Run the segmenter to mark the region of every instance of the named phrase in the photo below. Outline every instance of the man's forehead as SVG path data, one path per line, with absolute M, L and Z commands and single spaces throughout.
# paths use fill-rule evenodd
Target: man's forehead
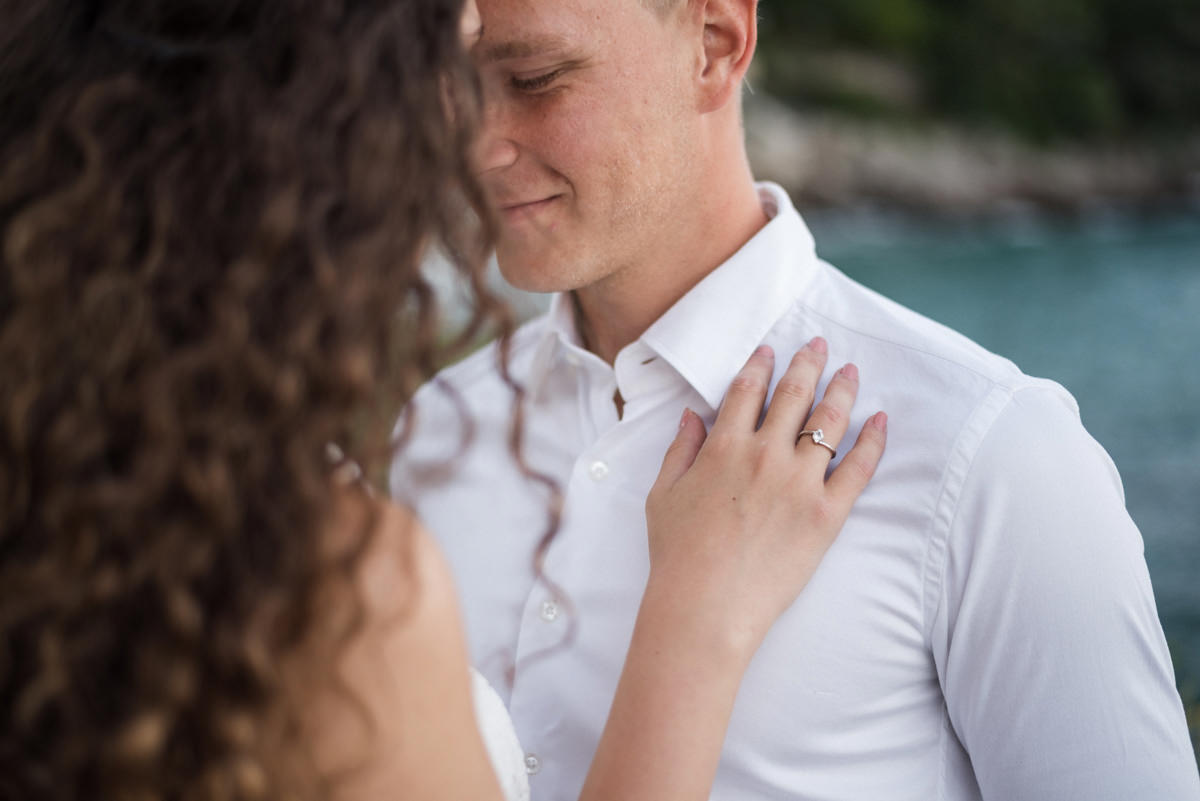
M 477 0 L 482 24 L 480 39 L 471 51 L 477 61 L 484 64 L 507 60 L 528 58 L 543 54 L 564 52 L 575 56 L 582 55 L 581 51 L 594 49 L 606 37 L 600 32 L 628 24 L 626 3 L 632 3 L 632 8 L 640 8 L 639 0 Z

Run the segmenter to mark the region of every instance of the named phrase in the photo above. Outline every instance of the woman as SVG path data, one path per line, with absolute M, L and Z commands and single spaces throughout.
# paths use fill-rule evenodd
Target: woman
M 328 461 L 328 444 L 337 441 L 371 478 L 385 462 L 394 407 L 436 366 L 485 333 L 505 334 L 512 326 L 475 269 L 492 229 L 466 157 L 476 115 L 472 76 L 458 40 L 462 0 L 38 0 L 10 10 L 0 30 L 0 698 L 0 799 L 500 799 L 501 793 L 473 718 L 467 658 L 450 575 L 429 537 L 407 512 L 374 497 Z M 824 357 L 819 340 L 795 358 L 783 392 L 758 427 L 773 355 L 757 352 L 735 383 L 711 435 L 687 412 L 647 506 L 653 570 L 620 686 L 584 798 L 705 799 L 741 673 L 773 620 L 803 587 L 870 475 L 884 444 L 884 418 L 876 416 L 827 482 L 825 450 L 797 440 Z M 438 309 L 418 265 L 434 240 L 453 253 L 475 291 L 475 314 L 454 342 L 440 341 Z M 840 438 L 856 382 L 842 373 L 807 423 Z

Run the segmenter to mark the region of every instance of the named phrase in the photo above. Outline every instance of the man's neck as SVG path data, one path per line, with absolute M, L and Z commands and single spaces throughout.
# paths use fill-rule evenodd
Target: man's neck
M 595 284 L 575 290 L 573 296 L 579 332 L 585 347 L 610 364 L 624 347 L 637 339 L 663 314 L 707 275 L 731 257 L 766 224 L 767 218 L 749 173 L 741 191 L 715 196 L 719 202 L 693 207 L 694 214 L 674 229 L 685 234 L 675 240 L 681 245 L 665 257 L 660 253 L 628 267 Z

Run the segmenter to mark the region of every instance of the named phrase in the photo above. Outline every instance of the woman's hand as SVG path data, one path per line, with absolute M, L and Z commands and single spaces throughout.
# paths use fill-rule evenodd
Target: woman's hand
M 796 354 L 777 387 L 761 426 L 760 421 L 775 360 L 769 347 L 760 347 L 735 379 L 709 434 L 698 416 L 687 410 L 647 502 L 651 571 L 641 613 L 672 621 L 700 650 L 748 661 L 770 628 L 808 582 L 874 472 L 885 446 L 887 418 L 882 412 L 870 418 L 836 470 L 826 476 L 833 451 L 844 438 L 858 386 L 858 369 L 848 364 L 833 377 L 821 402 L 809 413 L 827 357 L 826 341 L 816 338 Z M 824 446 L 800 431 L 822 431 Z

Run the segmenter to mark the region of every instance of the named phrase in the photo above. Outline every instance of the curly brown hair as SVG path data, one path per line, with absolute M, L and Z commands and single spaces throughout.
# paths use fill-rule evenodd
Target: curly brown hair
M 492 228 L 466 157 L 479 109 L 472 74 L 457 37 L 462 0 L 27 0 L 0 3 L 0 536 L 0 799 L 279 799 L 292 790 L 261 748 L 262 721 L 279 698 L 278 660 L 301 646 L 318 620 L 322 586 L 347 579 L 370 539 L 370 526 L 333 555 L 322 541 L 335 500 L 326 448 L 336 441 L 373 476 L 379 474 L 395 412 L 418 383 L 469 341 L 512 329 L 506 312 L 481 284 L 479 265 Z M 454 341 L 445 341 L 434 292 L 421 273 L 422 253 L 435 241 L 447 249 L 474 291 L 474 313 Z

